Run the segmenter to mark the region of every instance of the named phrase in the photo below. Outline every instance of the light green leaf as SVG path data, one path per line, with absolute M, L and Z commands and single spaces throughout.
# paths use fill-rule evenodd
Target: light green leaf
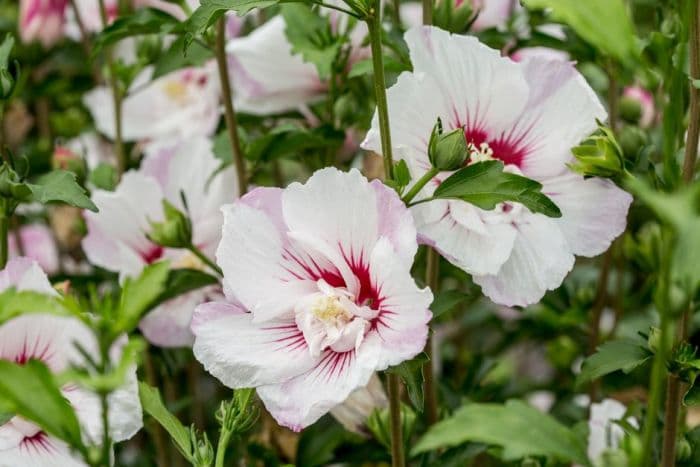
M 459 305 L 473 298 L 473 295 L 468 294 L 457 290 L 447 290 L 436 294 L 433 302 L 430 307 L 433 314 L 433 319 L 447 312 L 454 310 Z
M 37 360 L 30 360 L 22 365 L 5 360 L 0 360 L 0 396 L 2 408 L 11 407 L 12 412 L 39 425 L 46 432 L 64 441 L 76 449 L 84 451 L 79 422 L 72 407 L 63 396 L 55 379 L 45 364 Z
M 6 69 L 8 65 L 11 52 L 14 46 L 15 40 L 12 34 L 7 33 L 0 45 L 0 69 Z
M 150 386 L 143 382 L 139 382 L 139 396 L 144 411 L 150 415 L 167 431 L 175 445 L 187 460 L 192 460 L 192 448 L 190 436 L 190 432 L 165 406 L 158 389 Z
M 354 63 L 348 74 L 348 78 L 358 77 L 373 74 L 373 64 L 371 58 L 361 60 Z M 398 60 L 391 55 L 384 55 L 383 60 L 385 72 L 399 73 L 410 70 L 410 66 L 402 61 Z
M 637 57 L 639 53 L 636 43 L 634 28 L 623 0 L 522 0 L 523 5 L 531 9 L 550 9 L 552 19 L 568 25 L 582 38 L 595 47 L 622 62 L 627 62 Z
M 334 36 L 329 18 L 321 15 L 304 4 L 289 4 L 281 6 L 281 13 L 285 21 L 285 33 L 291 45 L 293 54 L 300 54 L 304 61 L 315 65 L 321 80 L 329 79 L 335 61 L 340 51 L 344 41 L 342 38 Z
M 466 442 L 477 442 L 503 447 L 503 458 L 510 461 L 530 456 L 550 456 L 565 462 L 573 462 L 587 466 L 591 465 L 587 457 L 585 443 L 570 429 L 555 420 L 552 416 L 543 413 L 518 400 L 511 400 L 503 404 L 468 404 L 457 410 L 453 416 L 434 425 L 418 442 L 412 451 L 412 456 L 440 448 L 456 446 Z
M 0 292 L 0 325 L 20 315 L 30 313 L 51 313 L 61 315 L 70 315 L 70 311 L 62 304 L 61 300 L 57 297 L 32 291 L 21 291 L 11 288 Z
M 550 217 L 561 217 L 561 211 L 548 197 L 541 192 L 542 185 L 535 181 L 513 173 L 504 172 L 504 166 L 501 161 L 491 160 L 472 164 L 459 170 L 443 181 L 435 191 L 433 197 L 437 199 L 459 199 L 470 203 L 480 208 L 488 210 L 494 209 L 497 204 L 508 201 L 521 203 L 533 212 L 545 214 Z
M 637 339 L 627 338 L 623 338 L 606 342 L 600 346 L 594 354 L 590 356 L 584 361 L 581 372 L 577 379 L 577 384 L 581 384 L 601 377 L 615 371 L 622 370 L 626 373 L 631 371 L 635 368 L 642 364 L 652 356 L 651 352 L 643 346 L 644 342 Z
M 125 38 L 134 36 L 152 34 L 172 34 L 181 29 L 181 23 L 174 17 L 160 10 L 149 8 L 139 8 L 131 14 L 127 16 L 120 16 L 112 23 L 100 32 L 95 39 L 92 52 L 95 56 L 100 50 Z
M 133 330 L 137 325 L 143 315 L 152 308 L 158 297 L 163 293 L 168 276 L 169 270 L 169 263 L 166 261 L 162 261 L 150 265 L 146 267 L 138 278 L 126 280 L 123 287 L 118 311 L 114 325 L 114 330 L 115 334 L 127 333 Z
M 201 0 L 201 4 L 193 13 L 185 24 L 185 28 L 191 35 L 200 35 L 227 11 L 235 11 L 240 16 L 244 15 L 254 8 L 265 8 L 282 2 L 286 0 Z
M 85 191 L 78 183 L 75 174 L 71 172 L 63 170 L 55 170 L 38 179 L 36 184 L 29 184 L 27 185 L 31 191 L 31 200 L 43 204 L 55 202 L 61 202 L 81 208 L 97 212 L 97 208 L 87 195 Z
M 179 269 L 171 270 L 168 275 L 165 287 L 152 306 L 156 306 L 166 301 L 188 292 L 194 290 L 207 286 L 215 284 L 219 281 L 217 278 L 200 270 L 183 268 Z

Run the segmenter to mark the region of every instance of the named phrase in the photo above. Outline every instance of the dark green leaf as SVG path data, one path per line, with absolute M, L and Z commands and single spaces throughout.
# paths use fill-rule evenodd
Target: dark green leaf
M 430 308 L 433 314 L 433 319 L 445 313 L 453 310 L 460 304 L 469 300 L 472 296 L 463 292 L 455 290 L 450 290 L 437 293 L 433 302 Z
M 683 404 L 688 407 L 691 407 L 700 405 L 700 388 L 695 383 L 688 388 L 683 398 Z
M 606 342 L 599 347 L 596 352 L 584 361 L 581 372 L 577 379 L 577 384 L 581 384 L 598 378 L 615 371 L 622 370 L 627 373 L 642 364 L 652 356 L 651 352 L 643 346 L 643 342 L 637 339 L 627 338 L 622 338 Z
M 354 63 L 348 75 L 349 78 L 351 78 L 373 74 L 373 67 L 371 59 L 364 59 Z M 409 71 L 410 67 L 405 63 L 396 59 L 390 55 L 384 55 L 383 60 L 385 72 L 400 73 L 404 71 Z
M 597 48 L 622 62 L 628 61 L 639 55 L 633 25 L 622 0 L 523 0 L 525 6 L 532 9 L 548 9 L 551 13 L 552 19 L 567 24 L 582 38 Z
M 154 80 L 166 74 L 185 67 L 194 66 L 200 66 L 213 57 L 213 52 L 203 45 L 198 42 L 193 42 L 186 50 L 184 49 L 185 37 L 179 37 L 159 58 L 155 64 L 152 80 Z
M 245 152 L 246 158 L 252 161 L 262 161 L 266 162 L 285 157 L 299 157 L 303 151 L 318 151 L 330 148 L 337 148 L 341 146 L 345 137 L 343 132 L 332 128 L 326 125 L 310 129 L 305 128 L 292 124 L 281 124 L 258 138 L 252 140 L 246 145 Z M 225 161 L 232 161 L 230 144 L 224 135 L 218 135 L 215 141 L 215 152 L 219 158 L 223 157 Z
M 194 269 L 183 269 L 170 270 L 166 284 L 162 292 L 153 305 L 154 306 L 188 292 L 194 290 L 207 286 L 215 284 L 219 281 L 217 278 L 204 272 Z
M 574 462 L 582 465 L 591 466 L 586 454 L 586 445 L 572 430 L 563 425 L 547 414 L 541 412 L 518 400 L 511 400 L 503 404 L 468 404 L 457 410 L 453 416 L 434 425 L 418 442 L 411 452 L 415 455 L 440 448 L 456 446 L 466 442 L 477 442 L 503 447 L 503 459 L 514 460 L 530 456 L 550 456 L 566 462 Z
M 121 16 L 108 26 L 96 37 L 93 48 L 93 55 L 96 55 L 100 50 L 125 38 L 133 36 L 151 34 L 171 34 L 179 30 L 181 23 L 174 17 L 160 10 L 148 8 L 138 8 L 133 14 L 126 16 Z
M 429 359 L 425 353 L 421 353 L 412 359 L 390 368 L 388 371 L 399 375 L 405 383 L 408 392 L 409 398 L 415 409 L 422 413 L 424 404 L 423 382 L 424 384 L 423 366 Z
M 435 191 L 433 197 L 439 199 L 460 199 L 487 210 L 494 209 L 497 204 L 508 201 L 521 203 L 533 212 L 545 214 L 550 217 L 561 217 L 561 211 L 548 197 L 541 192 L 542 185 L 535 181 L 513 173 L 504 172 L 504 164 L 500 161 L 492 160 L 472 164 L 459 170 L 443 181 Z
M 200 35 L 227 11 L 235 11 L 240 16 L 244 15 L 254 8 L 265 8 L 280 3 L 286 0 L 201 0 L 201 4 L 193 13 L 186 23 L 185 28 L 191 35 Z
M 300 438 L 296 456 L 296 465 L 301 466 L 316 467 L 329 465 L 333 459 L 333 453 L 337 447 L 347 440 L 348 436 L 348 432 L 331 417 L 326 416 L 313 425 L 303 431 Z
M 64 441 L 76 449 L 84 450 L 79 423 L 72 407 L 64 397 L 60 390 L 58 385 L 50 371 L 45 364 L 37 360 L 30 360 L 23 365 L 5 360 L 0 360 L 0 397 L 3 407 L 11 407 L 14 413 L 37 424 L 46 432 Z
M 158 389 L 150 386 L 143 382 L 139 382 L 139 396 L 144 411 L 150 415 L 167 431 L 175 445 L 187 460 L 192 460 L 192 449 L 190 435 L 190 431 L 182 425 L 182 424 L 165 406 Z
M 145 268 L 139 277 L 134 279 L 130 278 L 126 279 L 122 289 L 118 314 L 114 323 L 114 331 L 118 334 L 132 331 L 136 326 L 144 313 L 150 310 L 164 291 L 169 271 L 169 264 L 166 260 L 149 265 Z
M 31 199 L 36 202 L 43 204 L 55 202 L 61 202 L 81 208 L 97 212 L 97 208 L 87 195 L 85 191 L 78 183 L 75 174 L 71 172 L 62 170 L 55 170 L 38 179 L 36 184 L 27 184 L 31 192 Z
M 11 412 L 1 412 L 0 410 L 0 427 L 6 423 L 10 420 L 15 416 L 15 414 Z
M 289 4 L 281 6 L 281 13 L 285 20 L 285 33 L 290 43 L 293 54 L 300 54 L 304 61 L 315 65 L 321 80 L 329 79 L 335 61 L 343 43 L 343 38 L 334 37 L 329 18 L 320 14 L 304 4 Z

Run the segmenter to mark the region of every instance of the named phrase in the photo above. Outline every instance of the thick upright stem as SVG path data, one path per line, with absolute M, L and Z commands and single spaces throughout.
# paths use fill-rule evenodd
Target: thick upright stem
M 676 375 L 669 374 L 667 384 L 667 397 L 665 406 L 664 431 L 662 453 L 662 467 L 670 467 L 675 465 L 676 449 L 678 429 L 678 416 L 680 412 L 681 396 L 685 386 Z M 686 141 L 682 176 L 684 183 L 689 184 L 694 180 L 700 130 L 700 90 L 690 83 L 689 90 L 690 97 L 689 110 L 689 123 Z M 692 80 L 700 79 L 700 11 L 697 0 L 690 0 L 689 5 L 688 17 L 689 25 L 689 34 L 690 76 Z M 681 316 L 678 332 L 678 342 L 687 339 L 688 335 L 692 305 L 689 305 Z
M 122 95 L 116 75 L 116 69 L 114 65 L 110 50 L 104 55 L 109 69 L 109 84 L 111 88 L 114 112 L 114 122 L 115 128 L 114 147 L 117 160 L 117 170 L 120 175 L 127 169 L 128 163 L 126 159 L 126 153 L 124 149 L 122 130 Z M 106 26 L 108 22 L 107 12 L 104 0 L 99 0 L 101 19 L 104 26 Z
M 400 390 L 400 380 L 397 374 L 391 373 L 387 375 L 388 387 L 388 393 L 390 405 L 391 439 L 392 467 L 405 467 L 404 445 L 403 440 L 401 413 Z
M 377 105 L 377 112 L 380 130 L 380 136 L 384 170 L 386 179 L 392 179 L 393 161 L 388 108 L 385 85 L 385 79 L 382 48 L 382 29 L 381 6 L 380 0 L 374 0 L 370 18 L 366 20 L 368 25 L 373 65 L 375 97 Z
M 423 366 L 424 380 L 425 378 L 424 390 L 426 405 L 426 415 L 428 426 L 435 424 L 438 420 L 438 398 L 435 377 L 434 354 L 432 334 L 430 332 L 426 345 L 425 351 L 429 359 Z M 432 248 L 428 246 L 426 260 L 426 285 L 436 294 L 438 287 L 439 254 Z
M 422 0 L 422 21 L 423 25 L 432 25 L 433 7 L 433 0 Z
M 225 113 L 224 114 L 227 131 L 232 149 L 240 196 L 244 195 L 247 192 L 248 184 L 246 173 L 245 163 L 238 133 L 237 119 L 233 104 L 227 58 L 225 48 L 226 36 L 225 38 L 226 24 L 226 19 L 224 15 L 217 23 L 216 45 L 215 49 L 224 107 Z
M 5 209 L 4 202 L 0 202 L 0 209 L 4 212 L 0 212 L 0 269 L 4 269 L 8 260 L 8 251 L 9 247 L 8 245 L 9 223 L 10 219 L 9 218 L 4 211 Z
M 226 451 L 230 441 L 232 433 L 228 430 L 223 427 L 222 426 L 219 438 L 216 451 L 215 463 L 215 467 L 224 467 L 224 463 Z

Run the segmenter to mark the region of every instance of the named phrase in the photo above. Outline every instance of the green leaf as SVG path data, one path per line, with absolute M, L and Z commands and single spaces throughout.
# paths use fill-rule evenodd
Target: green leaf
M 348 78 L 353 78 L 373 74 L 373 68 L 372 59 L 371 58 L 358 61 L 353 64 L 348 74 Z M 384 54 L 383 60 L 385 72 L 400 73 L 404 71 L 408 71 L 411 69 L 409 65 L 395 58 L 391 55 Z
M 329 79 L 333 67 L 344 41 L 343 37 L 334 37 L 329 18 L 321 15 L 304 4 L 289 4 L 281 6 L 281 13 L 285 21 L 285 33 L 291 45 L 291 49 L 294 54 L 300 54 L 304 61 L 315 65 L 321 80 Z
M 404 382 L 408 392 L 409 398 L 414 408 L 420 412 L 423 412 L 424 403 L 423 382 L 424 384 L 423 366 L 429 359 L 426 353 L 421 353 L 410 360 L 405 361 L 400 364 L 388 369 L 388 372 L 398 374 Z
M 0 411 L 0 427 L 12 419 L 15 415 L 14 413 L 10 412 L 4 412 Z
M 157 299 L 164 291 L 169 271 L 169 263 L 166 261 L 160 261 L 146 267 L 138 278 L 127 278 L 123 286 L 117 315 L 114 325 L 114 330 L 115 334 L 127 333 L 133 330 L 137 325 L 143 315 L 152 308 Z
M 448 290 L 436 294 L 433 302 L 430 307 L 433 314 L 433 319 L 445 313 L 453 310 L 460 304 L 466 302 L 472 298 L 473 296 L 457 290 Z
M 552 19 L 567 24 L 580 36 L 586 41 L 597 48 L 622 62 L 627 62 L 635 58 L 639 54 L 633 25 L 622 0 L 522 0 L 523 5 L 531 9 L 549 9 Z
M 75 173 L 63 170 L 55 170 L 37 179 L 37 184 L 27 184 L 31 192 L 31 200 L 43 204 L 55 202 L 62 202 L 74 206 L 96 212 L 98 209 L 87 195 L 85 190 L 78 184 Z
M 139 396 L 144 411 L 150 415 L 167 431 L 175 445 L 187 460 L 191 462 L 192 456 L 192 448 L 190 436 L 190 432 L 165 406 L 157 388 L 152 387 L 145 383 L 139 381 Z
M 51 313 L 61 315 L 70 315 L 69 310 L 62 304 L 60 299 L 54 296 L 32 291 L 17 291 L 14 287 L 0 292 L 0 325 L 20 315 L 30 313 Z
M 626 374 L 642 364 L 652 356 L 651 352 L 643 346 L 643 342 L 637 339 L 629 338 L 623 338 L 614 340 L 608 341 L 601 345 L 594 354 L 588 357 L 583 363 L 581 372 L 577 379 L 577 384 L 581 384 L 601 377 L 614 371 L 623 370 Z
M 160 10 L 149 8 L 138 8 L 132 15 L 118 17 L 115 21 L 100 32 L 95 39 L 92 52 L 93 56 L 99 53 L 102 49 L 123 39 L 132 36 L 152 34 L 172 34 L 181 29 L 181 23 L 174 17 Z
M 0 46 L 0 69 L 5 69 L 8 67 L 9 59 L 12 50 L 14 46 L 15 42 L 13 35 L 8 33 L 5 36 Z
M 152 306 L 156 306 L 166 301 L 188 292 L 194 290 L 207 286 L 215 284 L 219 281 L 217 278 L 200 270 L 183 268 L 184 269 L 176 269 L 169 272 L 165 287 Z
M 504 172 L 504 164 L 500 161 L 492 160 L 472 164 L 459 170 L 443 181 L 435 191 L 433 197 L 437 199 L 459 199 L 470 203 L 482 209 L 489 210 L 494 209 L 497 204 L 508 201 L 517 202 L 522 204 L 535 213 L 541 213 L 551 217 L 561 217 L 561 211 L 548 197 L 541 192 L 542 185 L 535 181 L 513 173 Z
M 254 8 L 264 8 L 289 0 L 201 0 L 201 4 L 193 13 L 185 24 L 185 28 L 191 35 L 200 35 L 227 11 L 235 11 L 240 16 L 244 15 Z
M 152 79 L 154 80 L 161 76 L 182 68 L 193 66 L 200 66 L 213 57 L 213 52 L 208 48 L 198 42 L 194 42 L 185 50 L 184 46 L 186 41 L 184 37 L 178 37 L 170 46 L 158 59 L 155 63 Z
M 2 407 L 11 407 L 14 413 L 37 424 L 46 432 L 64 441 L 74 448 L 84 451 L 79 422 L 72 407 L 62 394 L 57 383 L 50 371 L 45 364 L 37 360 L 29 360 L 23 365 L 5 360 L 0 360 L 0 396 Z
M 586 454 L 586 445 L 573 431 L 557 421 L 551 416 L 541 412 L 518 400 L 509 400 L 504 405 L 498 404 L 481 403 L 468 404 L 457 410 L 453 416 L 434 425 L 418 442 L 412 450 L 412 456 L 440 448 L 456 446 L 466 442 L 477 442 L 503 447 L 503 459 L 510 461 L 530 456 L 550 456 L 565 462 L 574 462 L 582 465 L 591 466 Z

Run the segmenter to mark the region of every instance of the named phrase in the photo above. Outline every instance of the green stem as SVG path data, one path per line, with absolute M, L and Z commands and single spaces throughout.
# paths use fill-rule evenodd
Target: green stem
M 116 69 L 110 51 L 105 53 L 105 59 L 110 72 L 109 81 L 112 93 L 114 112 L 115 135 L 114 142 L 114 147 L 117 160 L 117 170 L 119 175 L 123 174 L 128 165 L 124 148 L 122 133 L 122 98 L 116 74 Z M 100 12 L 102 23 L 106 26 L 108 22 L 107 12 L 104 0 L 99 0 Z
M 239 196 L 243 196 L 247 192 L 248 184 L 244 159 L 238 132 L 238 127 L 236 114 L 234 109 L 228 67 L 228 62 L 225 47 L 225 30 L 226 18 L 224 15 L 217 23 L 216 45 L 215 50 L 225 112 L 224 113 L 227 131 L 232 149 L 239 190 Z
M 433 7 L 433 0 L 422 0 L 422 21 L 423 25 L 432 25 Z
M 0 204 L 0 210 L 3 210 L 0 213 L 0 269 L 4 269 L 7 263 L 8 259 L 8 253 L 9 247 L 8 243 L 9 223 L 9 216 L 5 212 L 5 203 L 3 200 Z
M 112 443 L 110 435 L 109 416 L 109 405 L 108 401 L 109 391 L 101 390 L 99 394 L 101 410 L 102 430 L 103 430 L 102 445 L 101 466 L 105 467 L 110 466 L 112 454 Z M 99 333 L 100 356 L 99 373 L 104 375 L 108 372 L 110 365 L 109 351 L 110 345 L 103 333 Z
M 232 432 L 222 427 L 219 438 L 216 451 L 215 463 L 215 467 L 224 467 L 224 461 L 227 447 L 228 447 L 232 434 Z
M 312 3 L 316 4 L 322 7 L 331 9 L 342 12 L 343 13 L 349 15 L 358 19 L 360 19 L 360 16 L 356 13 L 350 10 L 348 10 L 338 6 L 322 2 L 323 1 L 312 0 Z
M 223 277 L 223 272 L 221 268 L 215 263 L 210 259 L 200 250 L 199 250 L 195 245 L 191 244 L 186 248 L 201 261 L 214 271 L 221 277 Z
M 404 203 L 408 205 L 424 186 L 438 174 L 440 170 L 434 167 L 431 167 L 413 186 L 406 194 L 402 199 Z
M 387 375 L 388 389 L 388 395 L 390 404 L 391 438 L 392 467 L 405 467 L 404 446 L 403 439 L 401 413 L 400 390 L 400 380 L 398 375 L 391 373 Z
M 382 44 L 382 35 L 381 0 L 373 0 L 373 5 L 369 15 L 366 20 L 369 31 L 374 77 L 374 86 L 380 132 L 381 145 L 385 178 L 389 180 L 393 178 L 393 162 L 388 107 L 386 93 L 386 86 L 383 61 Z
M 651 377 L 651 384 L 644 427 L 642 434 L 642 467 L 649 467 L 653 464 L 652 449 L 655 444 L 654 437 L 660 408 L 662 399 L 662 393 L 667 372 L 666 367 L 667 353 L 670 337 L 671 324 L 669 319 L 667 310 L 660 311 L 661 318 L 660 325 L 660 337 L 658 347 L 654 359 Z
M 426 415 L 428 426 L 435 424 L 438 420 L 438 399 L 435 375 L 433 344 L 432 331 L 428 336 L 425 351 L 428 357 L 428 361 L 423 365 L 423 371 L 425 380 L 424 389 L 426 404 Z M 434 294 L 438 291 L 439 255 L 433 248 L 428 246 L 426 260 L 426 285 L 432 290 Z

